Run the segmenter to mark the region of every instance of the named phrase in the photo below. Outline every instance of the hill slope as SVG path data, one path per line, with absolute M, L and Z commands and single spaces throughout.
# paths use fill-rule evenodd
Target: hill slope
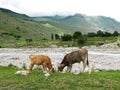
M 63 30 L 65 29 L 63 28 L 68 26 L 61 25 L 59 23 L 47 21 L 43 21 L 39 22 L 34 20 L 32 20 L 32 18 L 26 15 L 16 13 L 6 9 L 0 8 L 0 40 L 3 41 L 8 40 L 9 37 L 9 40 L 13 40 L 17 38 L 18 40 L 18 38 L 21 39 L 19 38 L 24 39 L 28 39 L 30 38 L 35 40 L 39 40 L 43 38 L 50 38 L 51 34 L 52 33 L 54 33 L 63 34 L 64 32 L 68 33 L 68 31 L 67 30 Z M 61 27 L 59 26 L 63 26 Z
M 99 16 L 88 16 L 80 14 L 74 14 L 76 15 L 61 17 L 63 16 L 45 16 L 41 18 L 43 19 L 44 17 L 44 20 L 49 20 L 50 22 L 50 20 L 58 22 L 69 25 L 74 26 L 76 28 L 78 28 L 78 30 L 83 31 L 85 31 L 82 33 L 92 32 L 100 30 L 104 31 L 111 32 L 117 31 L 120 32 L 120 22 L 119 22 L 114 19 L 109 17 Z M 40 17 L 38 17 L 38 19 L 37 18 L 36 16 L 35 20 L 41 20 L 40 19 Z
M 107 31 L 111 32 L 116 31 L 120 32 L 120 22 L 117 21 L 113 19 L 108 17 L 100 16 L 93 17 L 80 14 L 77 14 L 69 16 L 57 16 L 59 15 L 53 16 L 35 17 L 30 17 L 26 15 L 13 12 L 13 11 L 6 9 L 0 8 L 0 41 L 3 42 L 15 42 L 15 40 L 21 40 L 19 39 L 25 40 L 27 39 L 40 40 L 44 38 L 46 38 L 50 39 L 51 35 L 51 33 L 56 33 L 60 35 L 66 33 L 72 34 L 73 33 L 76 31 L 81 31 L 82 33 L 95 32 L 99 30 Z

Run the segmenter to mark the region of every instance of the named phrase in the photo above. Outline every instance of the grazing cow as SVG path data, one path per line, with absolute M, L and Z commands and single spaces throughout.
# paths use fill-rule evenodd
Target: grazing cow
M 48 56 L 42 55 L 30 55 L 29 57 L 31 61 L 29 67 L 29 72 L 32 71 L 33 66 L 36 65 L 42 65 L 45 72 L 46 70 L 47 72 L 47 68 L 49 71 L 54 71 L 53 66 L 52 68 L 51 60 Z
M 83 64 L 84 68 L 83 66 L 83 73 L 87 64 L 89 67 L 88 54 L 88 50 L 84 48 L 80 49 L 82 50 L 74 51 L 72 52 L 67 54 L 67 55 L 64 56 L 64 58 L 58 67 L 58 71 L 63 71 L 64 67 L 68 66 L 66 67 L 68 67 L 68 71 L 70 72 L 72 67 L 72 64 L 76 63 L 80 63 L 82 60 Z

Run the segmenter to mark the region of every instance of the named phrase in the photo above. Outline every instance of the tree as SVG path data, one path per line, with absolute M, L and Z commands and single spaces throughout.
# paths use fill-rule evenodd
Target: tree
M 63 34 L 65 35 L 61 36 L 62 41 L 71 41 L 72 40 L 72 36 L 69 34 Z
M 113 34 L 113 36 L 118 36 L 120 34 L 116 31 L 114 31 Z
M 54 40 L 54 34 L 52 32 L 51 36 L 51 40 Z
M 76 31 L 73 35 L 73 39 L 75 40 L 80 36 L 82 36 L 82 33 L 80 31 Z
M 57 40 L 61 39 L 60 38 L 58 34 L 55 34 L 55 39 Z
M 90 34 L 89 32 L 87 36 L 90 37 L 95 37 L 96 35 L 96 33 L 92 32 L 90 32 Z
M 99 37 L 103 37 L 104 35 L 104 34 L 100 29 L 99 32 L 98 30 L 96 35 Z
M 33 40 L 31 39 L 26 39 L 26 44 L 29 45 L 30 45 Z
M 106 33 L 105 31 L 104 36 L 107 37 L 111 36 L 111 33 L 107 32 Z
M 20 31 L 20 27 L 18 26 L 17 25 L 16 30 Z
M 79 45 L 83 45 L 87 39 L 85 36 L 79 36 L 76 41 L 77 41 L 78 46 Z
M 32 39 L 26 39 L 26 42 L 29 43 L 33 41 Z

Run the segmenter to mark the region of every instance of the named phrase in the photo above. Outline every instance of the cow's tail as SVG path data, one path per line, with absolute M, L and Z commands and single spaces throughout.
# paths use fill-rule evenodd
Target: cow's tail
M 86 62 L 87 66 L 89 66 L 88 54 L 88 50 L 86 50 L 86 57 L 87 61 Z
M 88 74 L 92 73 L 91 72 L 91 70 L 89 64 L 88 55 L 87 58 L 87 62 L 88 70 Z

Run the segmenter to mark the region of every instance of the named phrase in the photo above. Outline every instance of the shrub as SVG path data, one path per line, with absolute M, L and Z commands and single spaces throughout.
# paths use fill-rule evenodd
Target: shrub
M 72 40 L 72 36 L 69 34 L 63 34 L 65 35 L 61 36 L 62 41 L 71 41 Z
M 76 40 L 78 45 L 83 45 L 87 39 L 87 38 L 83 36 L 79 36 Z

